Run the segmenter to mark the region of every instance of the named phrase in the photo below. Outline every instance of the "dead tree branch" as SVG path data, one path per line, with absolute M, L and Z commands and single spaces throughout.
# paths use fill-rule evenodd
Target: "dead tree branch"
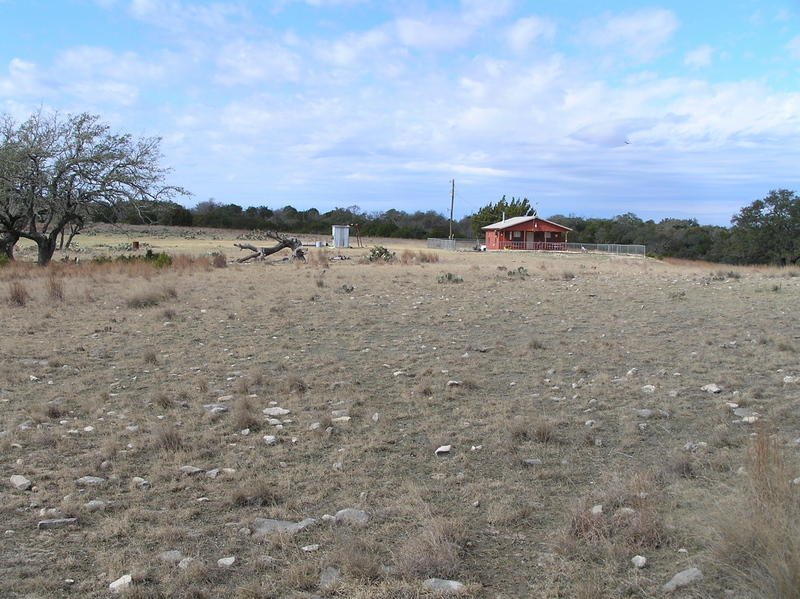
M 234 246 L 253 252 L 249 255 L 235 260 L 239 263 L 245 262 L 254 259 L 263 260 L 268 256 L 276 253 L 286 248 L 290 249 L 292 253 L 291 259 L 297 259 L 305 261 L 305 253 L 300 240 L 294 237 L 285 237 L 275 233 L 266 233 L 269 237 L 279 242 L 279 243 L 271 247 L 263 247 L 259 248 L 251 244 L 245 243 L 235 243 Z

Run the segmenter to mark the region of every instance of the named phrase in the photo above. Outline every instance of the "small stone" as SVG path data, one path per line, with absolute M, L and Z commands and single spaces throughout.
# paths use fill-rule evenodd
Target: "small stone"
M 460 386 L 462 382 L 454 380 L 451 380 L 447 382 L 446 385 L 448 387 Z
M 352 418 L 348 416 L 341 416 L 339 417 L 333 418 L 331 421 L 332 424 L 343 424 L 349 422 Z
M 309 518 L 297 523 L 286 521 L 272 519 L 256 518 L 253 523 L 255 529 L 254 532 L 255 536 L 262 536 L 271 533 L 275 533 L 286 532 L 293 533 L 303 529 L 316 523 L 315 519 Z
M 195 560 L 196 559 L 191 557 L 187 557 L 183 559 L 178 563 L 178 567 L 184 570 L 188 569 L 192 564 Z
M 206 404 L 208 405 L 203 405 L 203 409 L 207 412 L 212 414 L 216 414 L 223 413 L 228 411 L 228 407 L 218 404 Z
M 647 559 L 643 556 L 637 555 L 632 558 L 631 561 L 633 563 L 634 567 L 638 569 L 642 569 L 646 567 L 647 563 Z
M 376 423 L 377 423 L 379 419 L 379 415 L 377 412 L 372 415 L 372 421 Z
M 717 385 L 712 383 L 710 384 L 705 385 L 700 389 L 703 391 L 714 394 L 720 393 L 722 389 Z
M 313 552 L 318 550 L 320 546 L 319 544 L 312 544 L 301 547 L 301 550 L 305 552 Z
M 99 500 L 92 500 L 82 505 L 83 507 L 89 511 L 96 511 L 100 510 L 104 508 L 106 504 L 106 502 Z
M 75 481 L 79 486 L 99 486 L 105 483 L 105 479 L 100 477 L 90 476 L 85 476 L 80 478 Z
M 697 568 L 690 568 L 674 575 L 673 578 L 662 587 L 662 591 L 664 594 L 673 592 L 677 588 L 686 586 L 694 582 L 702 581 L 704 577 L 701 571 Z
M 524 459 L 523 461 L 523 465 L 527 467 L 537 466 L 542 465 L 542 461 L 541 459 L 537 459 L 533 458 L 535 459 Z
M 77 523 L 77 518 L 62 518 L 46 519 L 38 522 L 37 528 L 41 530 L 45 530 L 49 529 L 60 528 L 73 524 Z
M 290 410 L 279 407 L 275 406 L 277 407 L 272 407 L 266 408 L 261 412 L 268 416 L 276 416 L 274 417 L 286 415 L 290 413 Z
M 109 587 L 110 591 L 116 593 L 120 593 L 128 589 L 132 586 L 132 577 L 129 573 L 110 583 Z
M 647 409 L 639 409 L 641 410 L 637 410 L 637 417 L 643 419 L 648 419 L 652 417 L 654 413 L 653 410 Z
M 184 558 L 183 554 L 178 550 L 171 550 L 162 552 L 158 555 L 158 559 L 163 562 L 168 563 L 177 563 L 181 562 Z
M 189 476 L 197 474 L 203 470 L 194 466 L 189 465 L 185 465 L 180 467 L 180 471 L 184 474 Z
M 646 385 L 641 388 L 642 392 L 646 393 L 647 394 L 653 394 L 656 390 L 655 386 L 651 385 Z
M 335 515 L 335 519 L 337 523 L 340 523 L 356 525 L 363 525 L 367 523 L 369 519 L 369 517 L 366 511 L 360 509 L 350 508 L 339 510 Z
M 277 437 L 273 435 L 265 435 L 263 438 L 264 442 L 269 446 L 275 446 L 277 443 Z
M 219 469 L 213 469 L 206 472 L 206 475 L 208 478 L 215 479 L 218 475 L 220 471 Z
M 25 477 L 21 475 L 12 475 L 10 478 L 10 482 L 13 487 L 18 490 L 25 491 L 30 489 L 32 482 Z
M 337 462 L 333 463 L 332 467 L 334 470 L 341 471 L 343 470 L 343 463 L 341 462 Z
M 628 371 L 626 376 L 630 377 L 635 376 L 638 372 L 638 368 L 634 367 L 635 368 L 632 368 Z
M 442 594 L 453 594 L 460 593 L 464 587 L 463 583 L 457 581 L 434 578 L 430 578 L 423 582 L 423 586 L 428 590 L 438 592 Z
M 143 478 L 139 477 L 132 477 L 131 481 L 137 488 L 145 490 L 150 488 L 150 483 Z
M 594 516 L 599 516 L 603 514 L 603 506 L 601 505 L 594 505 L 590 510 L 590 514 Z
M 231 557 L 220 558 L 217 562 L 218 567 L 223 568 L 228 568 L 232 567 L 236 560 L 232 555 Z
M 329 591 L 333 589 L 339 581 L 340 573 L 338 569 L 332 566 L 329 566 L 323 570 L 320 577 L 319 588 L 323 591 Z
M 449 445 L 443 445 L 436 449 L 435 454 L 438 455 L 445 455 L 450 453 L 453 446 Z

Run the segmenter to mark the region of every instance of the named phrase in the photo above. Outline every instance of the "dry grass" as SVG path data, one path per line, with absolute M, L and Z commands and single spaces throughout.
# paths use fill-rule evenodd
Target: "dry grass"
M 718 526 L 719 540 L 715 553 L 724 572 L 744 585 L 748 585 L 756 597 L 766 599 L 787 599 L 796 597 L 800 584 L 800 495 L 797 485 L 791 482 L 798 473 L 798 469 L 787 456 L 778 435 L 764 428 L 749 442 L 747 450 L 747 482 L 744 495 L 736 498 L 734 505 L 725 504 Z
M 131 597 L 430 597 L 420 583 L 431 574 L 465 581 L 464 597 L 656 597 L 674 572 L 696 564 L 707 577 L 683 596 L 789 596 L 797 569 L 796 449 L 791 445 L 800 435 L 795 332 L 789 315 L 800 311 L 800 279 L 778 269 L 736 269 L 610 256 L 499 252 L 435 252 L 437 267 L 426 267 L 424 243 L 365 240 L 366 248 L 336 250 L 349 260 L 330 260 L 327 249 L 310 249 L 308 264 L 281 263 L 283 254 L 261 263 L 214 268 L 213 255 L 231 251 L 234 239 L 192 231 L 181 237 L 156 229 L 140 242 L 174 256 L 171 268 L 113 261 L 120 237 L 82 237 L 81 264 L 56 264 L 44 269 L 19 262 L 0 269 L 4 290 L 16 281 L 32 293 L 24 308 L 0 310 L 5 343 L 0 345 L 0 444 L 8 473 L 29 477 L 37 491 L 0 487 L 0 514 L 8 531 L 0 548 L 0 595 L 107 597 L 109 583 L 126 572 L 136 575 Z M 295 535 L 256 536 L 254 518 L 318 521 Z M 732 404 L 753 410 L 761 422 L 777 426 L 773 445 L 753 445 L 753 425 L 734 414 Z M 347 507 L 366 509 L 371 519 L 364 527 L 328 523 L 321 518 Z M 70 529 L 38 531 L 35 524 L 51 511 L 79 516 Z M 376 268 L 359 261 L 372 245 L 384 245 L 399 258 Z M 187 571 L 156 558 L 171 548 L 197 560 Z M 329 565 L 341 571 L 334 591 L 318 589 L 320 573 Z M 89 474 L 107 479 L 100 487 L 78 487 L 74 480 Z M 437 277 L 446 272 L 466 274 L 459 285 L 438 284 Z M 229 555 L 238 560 L 230 572 L 217 567 L 216 560 Z M 639 572 L 629 562 L 639 552 L 651 565 Z M 49 295 L 50 279 L 64 283 L 62 298 Z M 269 424 L 264 408 L 289 409 Z M 700 390 L 712 381 L 724 388 L 718 395 Z M 201 469 L 193 476 L 180 473 L 184 464 Z M 230 408 L 212 416 L 209 403 Z M 101 508 L 85 507 L 93 498 L 107 503 Z M 441 445 L 451 445 L 450 454 L 434 455 Z M 113 260 L 92 262 L 101 253 Z M 722 507 L 731 520 L 716 517 Z
M 22 281 L 14 280 L 9 283 L 8 296 L 8 301 L 11 306 L 24 307 L 27 303 L 30 297 L 27 287 Z

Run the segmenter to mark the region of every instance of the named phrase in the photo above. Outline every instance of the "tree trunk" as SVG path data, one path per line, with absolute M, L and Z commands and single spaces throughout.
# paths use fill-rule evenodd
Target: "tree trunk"
M 6 255 L 10 261 L 14 259 L 14 247 L 19 240 L 20 236 L 6 230 L 0 238 L 0 255 Z
M 240 263 L 253 259 L 263 259 L 267 256 L 278 252 L 285 248 L 292 249 L 292 259 L 297 259 L 305 261 L 305 253 L 302 247 L 302 242 L 298 239 L 294 237 L 283 237 L 275 233 L 269 233 L 266 235 L 280 242 L 276 245 L 271 247 L 265 247 L 259 248 L 250 244 L 233 244 L 241 249 L 251 250 L 254 253 L 236 260 Z
M 52 233 L 49 235 L 43 235 L 35 239 L 38 250 L 37 261 L 40 266 L 46 266 L 52 259 L 52 257 L 56 249 L 58 234 L 56 233 Z

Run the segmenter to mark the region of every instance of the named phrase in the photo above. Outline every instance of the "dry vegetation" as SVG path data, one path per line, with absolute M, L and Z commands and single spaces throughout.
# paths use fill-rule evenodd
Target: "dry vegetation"
M 55 263 L 43 269 L 22 263 L 0 268 L 0 426 L 2 547 L 0 597 L 108 597 L 110 582 L 130 573 L 129 597 L 426 597 L 421 581 L 430 577 L 460 580 L 466 597 L 657 597 L 672 574 L 690 567 L 701 568 L 705 580 L 674 592 L 677 597 L 795 597 L 800 586 L 800 500 L 797 487 L 800 428 L 798 365 L 800 279 L 790 270 L 740 268 L 594 255 L 552 255 L 537 253 L 446 253 L 413 245 L 393 246 L 394 262 L 365 263 L 365 249 L 309 249 L 309 263 L 234 264 L 219 258 L 233 239 L 178 240 L 141 235 L 142 246 L 173 254 L 173 266 L 90 261 L 93 254 L 110 252 L 120 240 L 98 238 L 94 253 L 87 244 L 80 263 Z M 254 535 L 254 519 L 318 520 L 295 534 Z M 360 526 L 324 523 L 322 516 L 350 507 L 366 510 L 370 521 Z M 195 559 L 185 569 L 158 557 L 171 549 Z M 342 573 L 335 585 L 320 591 L 320 575 L 331 565 Z M 37 530 L 41 519 L 77 517 L 64 528 Z M 279 427 L 262 410 L 275 405 L 290 410 Z M 25 492 L 9 485 L 11 475 L 26 476 L 34 486 Z M 81 486 L 75 480 L 87 475 L 104 478 L 100 486 Z M 644 570 L 630 564 L 636 554 L 648 558 Z M 236 557 L 232 568 L 217 567 L 218 558 Z M 193 476 L 180 472 L 188 464 L 202 469 Z M 718 394 L 700 390 L 712 382 L 722 388 Z M 441 445 L 452 445 L 450 454 L 435 455 Z

